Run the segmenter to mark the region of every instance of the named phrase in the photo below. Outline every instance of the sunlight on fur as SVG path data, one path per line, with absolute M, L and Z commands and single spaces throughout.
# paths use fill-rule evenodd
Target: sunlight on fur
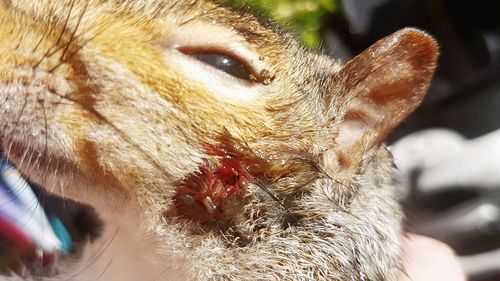
M 306 50 L 289 34 L 247 13 L 224 7 L 207 0 L 164 1 L 156 0 L 65 1 L 61 0 L 0 0 L 0 137 L 3 153 L 29 181 L 59 196 L 92 206 L 104 224 L 102 235 L 75 253 L 60 258 L 44 276 L 49 280 L 249 280 L 395 280 L 401 271 L 399 242 L 402 215 L 393 194 L 394 172 L 391 155 L 382 143 L 387 135 L 419 105 L 429 85 L 436 64 L 437 46 L 431 37 L 416 29 L 404 29 L 384 38 L 344 65 L 324 55 Z M 24 279 L 34 278 L 31 270 L 23 270 Z

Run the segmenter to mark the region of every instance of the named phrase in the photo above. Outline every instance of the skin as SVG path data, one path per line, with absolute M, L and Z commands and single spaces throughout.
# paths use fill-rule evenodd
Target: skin
M 0 136 L 3 151 L 25 176 L 52 192 L 94 206 L 107 225 L 106 236 L 133 245 L 131 251 L 121 255 L 168 279 L 193 280 L 396 280 L 402 268 L 399 243 L 401 212 L 393 196 L 394 169 L 390 154 L 382 144 L 384 138 L 418 106 L 430 82 L 436 63 L 437 47 L 432 38 L 418 30 L 405 29 L 383 39 L 345 65 L 319 54 L 304 50 L 293 37 L 250 15 L 218 6 L 210 1 L 54 1 L 2 0 L 0 4 Z M 249 79 L 241 80 L 193 59 L 189 53 L 208 51 L 235 57 L 249 70 Z M 61 269 L 58 277 L 76 276 L 88 281 L 77 265 L 71 265 L 68 273 Z M 80 267 L 91 268 L 94 263 L 90 254 Z M 102 241 L 90 253 L 99 252 L 107 244 Z M 146 254 L 138 256 L 133 249 L 139 248 Z M 113 264 L 127 264 L 122 257 Z M 120 229 L 118 236 L 113 236 L 114 229 Z
M 466 277 L 464 272 L 458 261 L 453 251 L 446 245 L 436 240 L 423 236 L 412 234 L 408 234 L 403 237 L 402 245 L 404 253 L 404 264 L 406 273 L 401 275 L 399 280 L 404 281 L 435 281 L 442 280 L 465 281 Z

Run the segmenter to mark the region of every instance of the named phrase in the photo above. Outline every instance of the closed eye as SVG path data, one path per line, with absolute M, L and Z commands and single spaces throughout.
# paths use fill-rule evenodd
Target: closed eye
M 221 53 L 211 52 L 186 52 L 186 54 L 202 62 L 211 66 L 232 76 L 239 79 L 247 81 L 255 81 L 255 77 L 245 64 L 236 59 L 229 56 Z
M 164 59 L 169 67 L 187 80 L 193 81 L 206 87 L 206 90 L 218 98 L 227 102 L 237 103 L 254 101 L 268 91 L 268 85 L 272 83 L 274 76 L 268 69 L 268 58 L 261 54 L 250 44 L 231 30 L 223 27 L 192 22 L 188 25 L 182 25 L 161 36 L 160 42 L 163 52 Z

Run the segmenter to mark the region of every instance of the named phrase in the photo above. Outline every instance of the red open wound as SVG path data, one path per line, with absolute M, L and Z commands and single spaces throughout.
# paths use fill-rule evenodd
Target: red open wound
M 247 188 L 247 184 L 255 181 L 254 177 L 248 172 L 248 162 L 238 157 L 233 153 L 227 153 L 227 151 L 215 151 L 211 149 L 212 153 L 222 157 L 217 166 L 212 167 L 208 164 L 200 168 L 199 172 L 190 175 L 182 184 L 178 190 L 174 200 L 178 214 L 182 217 L 203 223 L 208 222 L 228 222 L 237 214 L 242 212 L 243 203 Z

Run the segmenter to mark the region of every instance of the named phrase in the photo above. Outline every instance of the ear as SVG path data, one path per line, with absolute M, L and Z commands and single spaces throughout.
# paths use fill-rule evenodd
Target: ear
M 425 94 L 430 83 L 436 64 L 438 48 L 434 40 L 428 35 L 416 29 L 403 29 L 379 41 L 347 63 L 335 77 L 336 83 L 342 87 L 342 91 L 346 96 L 347 108 L 343 120 L 340 124 L 336 140 L 339 163 L 341 168 L 356 169 L 362 161 L 364 156 L 382 143 L 389 133 L 403 121 L 419 105 Z

